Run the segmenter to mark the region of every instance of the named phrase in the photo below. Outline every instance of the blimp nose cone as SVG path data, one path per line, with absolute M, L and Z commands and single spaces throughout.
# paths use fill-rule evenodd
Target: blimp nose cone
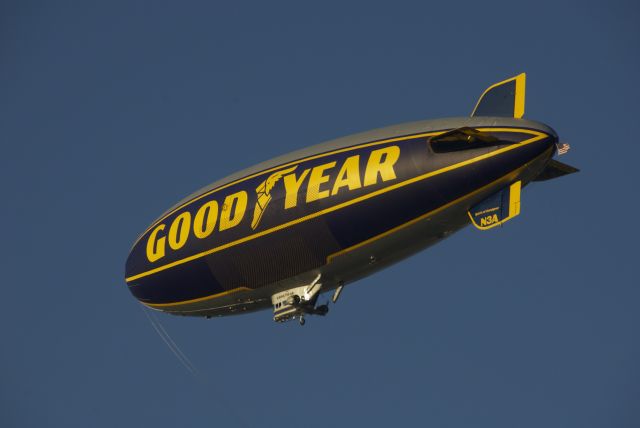
M 125 281 L 127 284 L 130 291 L 135 296 L 133 297 L 139 298 L 134 291 L 136 281 L 131 279 L 135 274 L 141 270 L 142 266 L 141 260 L 139 260 L 139 252 L 136 247 L 140 244 L 136 242 L 128 254 L 127 259 L 125 265 Z

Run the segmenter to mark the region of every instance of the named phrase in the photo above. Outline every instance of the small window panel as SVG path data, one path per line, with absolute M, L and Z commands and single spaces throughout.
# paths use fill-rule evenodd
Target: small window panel
M 429 143 L 434 153 L 447 153 L 502 145 L 513 144 L 515 142 L 502 140 L 490 134 L 484 133 L 472 128 L 465 127 L 446 132 L 430 138 Z

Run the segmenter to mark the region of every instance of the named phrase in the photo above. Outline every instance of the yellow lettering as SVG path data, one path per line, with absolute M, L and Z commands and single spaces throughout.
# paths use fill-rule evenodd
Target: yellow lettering
M 330 194 L 330 190 L 320 190 L 321 185 L 329 181 L 330 177 L 322 174 L 327 170 L 336 166 L 336 162 L 331 162 L 326 164 L 317 166 L 312 169 L 309 179 L 307 190 L 306 202 L 310 202 L 328 197 Z
M 285 209 L 291 208 L 297 206 L 298 192 L 300 188 L 302 183 L 308 174 L 310 169 L 305 169 L 301 174 L 299 178 L 296 178 L 295 172 L 283 177 L 286 194 L 285 199 Z
M 359 155 L 355 155 L 347 158 L 341 168 L 336 179 L 332 190 L 331 195 L 336 195 L 341 187 L 348 186 L 349 190 L 359 189 L 361 185 L 359 167 Z
M 379 174 L 384 182 L 390 180 L 397 178 L 393 167 L 399 158 L 400 150 L 398 146 L 390 146 L 372 151 L 367 163 L 363 184 L 365 186 L 376 184 Z
M 168 239 L 169 245 L 173 250 L 177 250 L 183 247 L 186 242 L 188 238 L 191 220 L 191 216 L 190 212 L 186 211 L 176 217 L 172 223 L 168 235 Z
M 201 206 L 194 217 L 193 230 L 196 237 L 202 239 L 211 235 L 215 227 L 218 215 L 218 204 L 214 199 Z
M 492 215 L 486 216 L 480 219 L 480 226 L 488 226 L 499 222 L 499 218 L 498 218 L 497 214 Z
M 161 224 L 155 228 L 149 236 L 147 243 L 146 249 L 146 253 L 147 257 L 150 262 L 154 262 L 161 258 L 165 255 L 165 243 L 166 239 L 165 237 L 157 238 L 158 233 L 166 228 L 164 224 Z
M 246 191 L 241 191 L 227 196 L 224 201 L 222 212 L 220 216 L 220 223 L 219 230 L 222 231 L 233 227 L 239 224 L 243 218 L 246 210 L 248 197 Z

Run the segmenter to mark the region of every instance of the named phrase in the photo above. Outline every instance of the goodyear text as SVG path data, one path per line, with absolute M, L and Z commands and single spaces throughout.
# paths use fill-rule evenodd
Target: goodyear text
M 283 186 L 284 191 L 283 206 L 285 210 L 347 192 L 396 179 L 395 165 L 400 157 L 400 147 L 393 145 L 372 150 L 366 159 L 365 167 L 361 169 L 361 154 L 350 156 L 339 162 L 334 161 L 307 168 L 303 164 L 278 171 L 272 174 L 255 189 L 255 202 L 252 219 L 248 222 L 253 230 L 259 227 L 264 213 L 272 199 L 271 192 L 275 185 Z M 222 201 L 214 199 L 207 201 L 194 212 L 189 211 L 188 207 L 174 218 L 170 224 L 161 223 L 156 225 L 148 235 L 146 245 L 146 256 L 150 263 L 164 258 L 168 251 L 177 251 L 184 247 L 190 239 L 202 240 L 234 228 L 243 223 L 245 218 L 249 201 L 249 192 L 241 190 L 226 196 Z

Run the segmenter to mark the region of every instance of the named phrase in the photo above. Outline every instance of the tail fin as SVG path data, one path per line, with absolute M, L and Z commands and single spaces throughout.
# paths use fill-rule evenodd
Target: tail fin
M 566 175 L 578 172 L 580 170 L 574 167 L 552 159 L 549 162 L 545 168 L 540 174 L 534 181 L 544 181 L 560 177 Z
M 471 208 L 468 213 L 473 225 L 480 230 L 487 230 L 502 224 L 520 214 L 520 198 L 522 182 L 518 181 L 492 195 Z
M 497 83 L 489 87 L 480 97 L 470 117 L 481 116 L 496 116 L 522 118 L 524 114 L 525 100 L 526 74 L 522 73 L 519 75 Z

